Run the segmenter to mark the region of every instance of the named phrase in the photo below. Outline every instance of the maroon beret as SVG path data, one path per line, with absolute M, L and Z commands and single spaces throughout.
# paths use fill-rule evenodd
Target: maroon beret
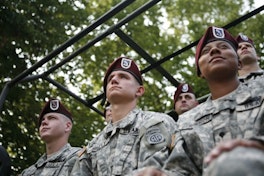
M 174 96 L 174 105 L 175 103 L 176 102 L 178 98 L 181 93 L 190 93 L 194 94 L 192 87 L 190 85 L 186 83 L 181 83 L 181 85 L 180 83 L 175 91 Z
M 70 119 L 72 122 L 72 116 L 70 112 L 63 106 L 61 102 L 57 99 L 51 98 L 53 99 L 51 99 L 46 103 L 39 116 L 39 126 L 41 125 L 42 119 L 45 114 L 54 112 L 55 113 L 59 113 L 64 115 Z
M 213 26 L 209 27 L 208 27 L 204 35 L 203 36 L 200 40 L 196 48 L 195 60 L 196 66 L 197 75 L 199 76 L 200 74 L 199 66 L 198 65 L 198 61 L 200 57 L 201 53 L 202 50 L 204 46 L 208 43 L 218 40 L 222 40 L 228 42 L 233 47 L 235 51 L 237 51 L 238 45 L 238 44 L 234 38 L 226 29 Z
M 240 33 L 236 38 L 237 43 L 246 42 L 250 43 L 253 47 L 254 45 L 254 43 L 252 39 L 251 39 L 245 35 Z
M 140 85 L 144 84 L 143 83 L 142 77 L 138 67 L 135 62 L 131 59 L 126 57 L 120 57 L 111 63 L 107 71 L 106 72 L 104 79 L 104 91 L 106 92 L 107 81 L 108 77 L 113 71 L 120 70 L 125 71 L 133 75 Z

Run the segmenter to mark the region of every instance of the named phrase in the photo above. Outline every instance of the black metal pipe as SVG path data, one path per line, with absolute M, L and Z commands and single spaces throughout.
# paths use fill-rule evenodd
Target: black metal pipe
M 160 65 L 174 57 L 197 45 L 200 39 L 199 39 L 183 48 L 167 56 L 166 56 L 158 61 L 154 63 L 142 70 L 142 74 L 143 73 L 150 71 L 150 70 L 155 68 Z M 245 15 L 244 15 L 237 19 L 229 23 L 222 28 L 229 29 L 231 27 L 232 27 L 243 21 L 244 21 L 253 16 L 259 13 L 263 10 L 264 10 L 264 5 L 256 9 Z
M 10 86 L 12 86 L 28 75 L 47 62 L 53 58 L 68 47 L 70 46 L 84 36 L 103 23 L 112 17 L 130 4 L 136 0 L 125 0 L 115 6 L 110 10 L 93 23 L 89 26 L 83 30 L 79 33 L 74 36 L 61 45 L 56 49 L 48 54 L 48 55 L 38 62 L 33 65 L 28 69 L 24 71 L 20 74 L 10 81 Z
M 149 63 L 151 64 L 156 62 L 157 61 L 153 58 L 144 50 L 135 42 L 121 30 L 119 29 L 115 31 L 116 35 L 117 35 L 126 43 L 133 49 L 142 57 Z M 179 82 L 175 79 L 174 79 L 172 75 L 165 70 L 162 66 L 158 66 L 157 68 L 156 66 L 156 70 L 162 74 L 165 78 L 175 86 L 178 86 Z
M 65 58 L 60 62 L 49 69 L 45 74 L 49 74 L 56 70 L 56 69 L 60 67 L 71 60 L 72 59 L 88 49 L 101 40 L 114 32 L 114 31 L 122 26 L 145 11 L 161 0 L 153 0 L 143 5 L 143 6 L 132 13 L 118 22 L 117 24 L 110 27 L 108 28 L 110 29 L 106 30 L 98 36 L 91 40 L 86 44 L 80 48 L 70 55 Z
M 1 93 L 0 98 L 0 111 L 2 108 L 2 106 L 9 90 L 12 87 L 17 83 L 21 81 L 27 81 L 31 79 L 35 79 L 35 77 L 24 78 L 27 76 L 37 69 L 60 53 L 67 48 L 97 27 L 115 15 L 123 9 L 135 1 L 136 0 L 124 0 L 112 8 L 93 23 L 83 30 L 62 44 L 56 49 L 51 52 L 41 60 L 33 65 L 29 68 L 25 70 L 14 78 L 9 82 L 7 83 Z M 22 79 L 26 78 L 25 79 L 25 80 Z
M 7 95 L 10 89 L 10 82 L 7 82 L 4 87 L 1 93 L 0 98 L 0 111 L 2 111 L 2 108 Z
M 65 92 L 69 95 L 76 99 L 76 100 L 80 102 L 86 106 L 93 110 L 99 114 L 103 116 L 104 115 L 103 112 L 102 112 L 93 106 L 94 103 L 97 102 L 97 99 L 93 99 L 89 100 L 88 101 L 84 100 L 77 95 L 71 91 L 67 89 L 62 85 L 59 83 L 48 77 L 44 77 L 43 79 L 47 80 L 49 82 L 54 85 L 58 88 Z M 103 97 L 98 97 L 101 98 Z

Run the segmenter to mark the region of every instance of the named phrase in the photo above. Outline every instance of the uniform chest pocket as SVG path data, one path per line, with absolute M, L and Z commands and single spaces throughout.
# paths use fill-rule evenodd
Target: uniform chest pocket
M 121 171 L 125 170 L 124 167 L 124 163 L 129 163 L 129 160 L 134 160 L 131 154 L 134 150 L 134 145 L 138 135 L 137 136 L 138 133 L 131 131 L 133 132 L 123 131 L 125 130 L 120 130 L 120 132 L 114 136 L 112 136 L 111 140 L 106 143 L 106 144 L 102 146 L 98 145 L 96 146 L 94 145 L 92 150 L 91 151 L 92 163 L 92 167 L 93 167 L 95 171 L 100 172 L 103 176 L 105 172 L 107 174 L 121 175 Z M 134 164 L 130 163 L 130 169 L 132 169 Z

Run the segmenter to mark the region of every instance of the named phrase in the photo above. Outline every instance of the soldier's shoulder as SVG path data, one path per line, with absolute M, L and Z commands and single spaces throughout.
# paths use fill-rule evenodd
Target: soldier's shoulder
M 255 79 L 248 80 L 247 82 L 243 82 L 242 84 L 247 85 L 249 87 L 254 88 L 255 87 L 256 88 L 261 85 L 264 85 L 264 76 L 258 76 L 260 77 L 256 77 Z
M 35 164 L 32 165 L 22 171 L 19 175 L 19 176 L 23 176 L 32 175 L 35 173 L 36 169 Z
M 178 123 L 186 122 L 190 122 L 194 121 L 194 119 L 198 116 L 202 114 L 202 113 L 207 107 L 208 106 L 206 102 L 204 102 L 200 104 L 186 112 L 180 115 L 179 115 L 177 123 L 180 124 Z
M 176 123 L 168 114 L 160 112 L 148 111 L 144 111 L 143 113 L 143 117 L 140 123 L 141 123 L 141 126 L 145 126 L 143 127 L 148 128 L 152 126 L 157 125 L 161 123 L 169 124 L 173 126 L 173 125 L 177 124 Z
M 264 79 L 256 79 L 254 80 L 249 81 L 251 82 L 242 83 L 240 90 L 238 93 L 240 94 L 241 93 L 249 93 L 254 96 L 255 95 L 263 95 L 264 93 L 264 88 L 263 90 L 264 84 Z
M 146 119 L 156 118 L 163 119 L 172 118 L 167 114 L 162 112 L 150 111 L 142 111 L 143 117 Z
M 77 153 L 83 148 L 77 147 L 71 147 L 70 150 L 70 152 L 69 152 L 67 157 L 68 159 L 73 157 L 77 155 L 75 154 L 79 154 Z
M 87 147 L 85 146 L 77 152 L 77 156 L 79 157 L 83 156 L 86 152 L 87 151 Z
M 151 111 L 144 111 L 142 112 L 145 119 L 151 119 L 155 118 L 154 119 L 156 118 L 161 120 L 166 119 L 164 120 L 171 119 L 171 117 L 167 114 L 163 112 Z

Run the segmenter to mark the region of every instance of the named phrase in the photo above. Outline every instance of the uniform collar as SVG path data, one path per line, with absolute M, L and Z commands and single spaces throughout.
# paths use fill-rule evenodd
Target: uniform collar
M 48 158 L 47 159 L 47 155 L 46 153 L 40 157 L 36 164 L 37 169 L 38 168 L 42 166 L 43 165 L 48 162 L 57 160 L 58 161 L 63 161 L 67 156 L 67 152 L 65 152 L 65 151 L 70 149 L 71 147 L 72 146 L 68 143 L 62 147 L 59 151 L 53 154 Z M 63 155 L 61 154 L 64 153 Z
M 137 119 L 137 115 L 141 110 L 137 108 L 135 108 L 129 112 L 123 119 L 116 124 L 112 124 L 112 123 L 107 124 L 107 125 L 104 130 L 106 134 L 106 136 L 111 136 L 109 135 L 113 132 L 111 131 L 116 131 L 116 129 L 123 129 L 128 127 L 135 123 L 136 119 Z
M 256 71 L 251 72 L 248 74 L 244 76 L 240 76 L 239 79 L 242 83 L 243 81 L 243 80 L 247 79 L 245 80 L 249 79 L 254 76 L 259 76 L 264 74 L 264 70 L 261 69 Z

